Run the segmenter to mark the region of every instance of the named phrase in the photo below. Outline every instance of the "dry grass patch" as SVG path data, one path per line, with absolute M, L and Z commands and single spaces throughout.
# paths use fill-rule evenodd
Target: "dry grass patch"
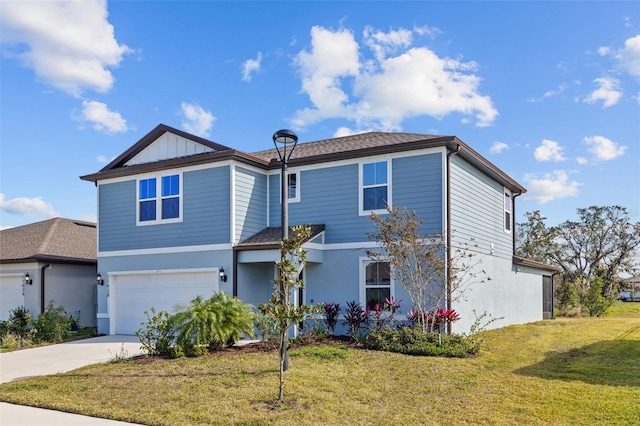
M 485 346 L 478 356 L 465 359 L 415 357 L 357 349 L 340 344 L 297 347 L 292 350 L 291 367 L 285 378 L 285 405 L 276 404 L 278 386 L 278 358 L 276 352 L 236 352 L 193 359 L 184 358 L 175 360 L 146 359 L 91 366 L 68 373 L 0 385 L 0 400 L 152 425 L 282 425 L 495 424 L 640 424 L 640 306 L 622 306 L 617 313 L 601 318 L 558 319 L 485 332 Z

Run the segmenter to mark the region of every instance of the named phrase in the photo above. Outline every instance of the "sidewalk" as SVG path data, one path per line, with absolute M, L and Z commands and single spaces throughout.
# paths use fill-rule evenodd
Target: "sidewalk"
M 139 341 L 136 336 L 104 336 L 60 344 L 22 350 L 0 354 L 0 383 L 4 383 L 36 376 L 49 375 L 70 371 L 87 365 L 108 362 L 118 357 L 132 357 L 142 354 Z M 129 423 L 96 418 L 44 409 L 23 406 L 0 402 L 0 426 L 45 426 L 58 425 L 73 426 L 77 425 L 88 426 L 114 426 L 133 425 Z

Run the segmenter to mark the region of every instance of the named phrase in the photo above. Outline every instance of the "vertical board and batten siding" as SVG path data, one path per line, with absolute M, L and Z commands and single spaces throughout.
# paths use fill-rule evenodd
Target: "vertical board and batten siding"
M 183 222 L 136 226 L 136 178 L 126 181 L 102 184 L 98 186 L 99 198 L 99 251 L 147 249 L 163 247 L 200 245 L 229 243 L 230 217 L 229 203 L 230 195 L 230 183 L 229 166 L 183 172 Z
M 443 216 L 443 186 L 442 153 L 434 153 L 393 159 L 392 168 L 392 181 L 393 187 L 392 200 L 393 204 L 405 208 L 410 211 L 415 211 L 424 223 L 421 232 L 426 235 L 442 232 Z
M 235 242 L 240 242 L 259 232 L 267 227 L 267 175 L 239 167 L 235 167 L 235 233 L 234 238 Z
M 211 148 L 183 137 L 166 131 L 165 133 L 127 162 L 127 166 L 142 164 L 193 155 L 215 151 Z
M 486 175 L 458 156 L 454 155 L 451 159 L 450 169 L 451 225 L 454 245 L 467 243 L 472 244 L 477 244 L 478 248 L 468 249 L 489 255 L 492 242 L 494 246 L 494 256 L 511 259 L 512 253 L 512 234 L 504 231 L 504 187 Z

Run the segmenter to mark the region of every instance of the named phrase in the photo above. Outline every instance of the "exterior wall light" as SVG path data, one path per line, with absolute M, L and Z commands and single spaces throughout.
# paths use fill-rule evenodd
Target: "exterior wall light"
M 219 270 L 219 276 L 221 281 L 223 282 L 227 282 L 227 276 L 225 272 L 223 267 L 221 266 Z
M 96 277 L 96 283 L 101 286 L 104 285 L 104 280 L 101 274 L 99 272 Z
M 32 279 L 29 274 L 30 273 L 25 273 L 24 276 L 24 283 L 27 285 L 32 285 L 33 283 Z

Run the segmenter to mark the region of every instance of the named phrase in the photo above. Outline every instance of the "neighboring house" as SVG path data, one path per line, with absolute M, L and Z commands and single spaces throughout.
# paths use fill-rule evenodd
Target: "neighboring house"
M 626 301 L 640 301 L 640 274 L 632 277 L 624 279 L 625 283 L 625 286 L 628 291 L 624 291 L 620 293 L 621 300 Z
M 80 326 L 96 326 L 96 224 L 60 218 L 55 218 L 31 224 L 7 229 L 0 231 L 0 320 L 7 320 L 10 310 L 20 306 L 26 307 L 34 318 L 45 310 L 51 300 L 55 306 L 63 306 L 69 315 L 79 320 Z
M 453 246 L 472 241 L 475 252 L 492 281 L 475 285 L 453 306 L 462 318 L 454 326 L 454 332 L 467 331 L 475 319 L 474 312 L 500 318 L 491 327 L 535 321 L 552 314 L 552 267 L 513 256 L 515 200 L 525 189 L 455 136 L 372 132 L 296 145 L 288 171 L 289 225 L 313 224 L 312 238 L 306 245 L 309 260 L 302 274 L 304 287 L 293 299 L 301 303 L 337 302 L 344 307 L 351 299 L 367 305 L 391 296 L 403 300 L 403 314 L 412 308 L 403 289 L 389 277 L 388 263 L 372 263 L 365 252 L 376 245 L 365 235 L 374 229 L 369 212 L 385 214 L 385 204 L 398 205 L 417 212 L 424 221 L 424 234 L 454 230 Z M 100 171 L 80 178 L 98 185 L 98 269 L 108 284 L 98 288 L 98 329 L 100 333 L 133 334 L 141 325 L 150 306 L 171 312 L 176 303 L 184 303 L 198 294 L 206 296 L 220 289 L 254 305 L 267 301 L 272 293 L 280 232 L 280 163 L 275 149 L 247 154 L 164 125 L 159 125 Z

